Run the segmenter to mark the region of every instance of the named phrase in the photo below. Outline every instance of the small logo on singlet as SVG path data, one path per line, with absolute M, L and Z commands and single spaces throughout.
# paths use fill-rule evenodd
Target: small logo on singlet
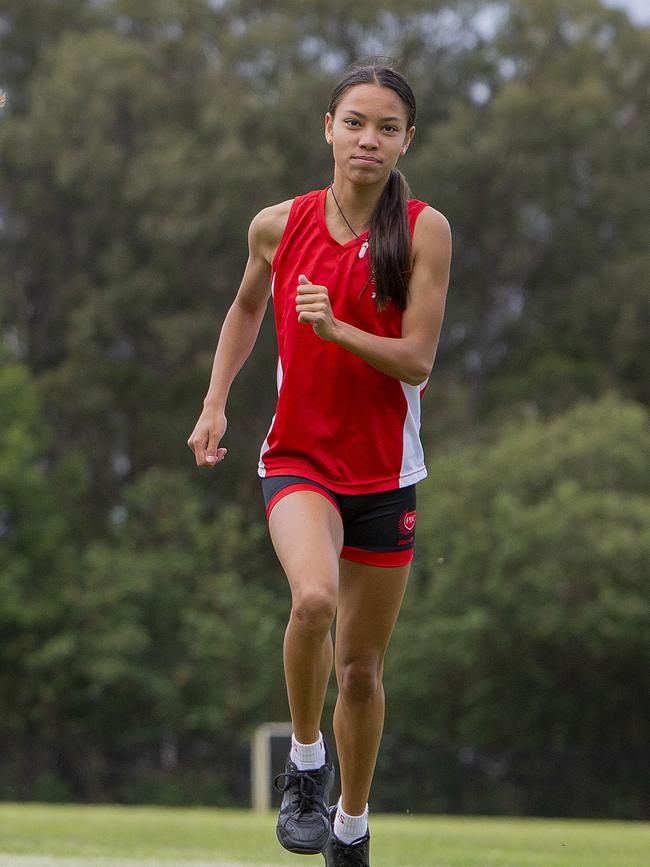
M 405 510 L 402 514 L 399 521 L 399 532 L 403 534 L 412 534 L 414 530 L 416 522 L 416 510 L 409 511 Z

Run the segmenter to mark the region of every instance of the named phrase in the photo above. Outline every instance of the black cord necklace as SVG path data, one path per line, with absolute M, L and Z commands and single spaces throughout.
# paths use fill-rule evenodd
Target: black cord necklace
M 329 188 L 331 192 L 338 209 L 347 225 L 358 240 L 360 237 L 352 227 L 347 219 L 340 206 L 333 190 L 333 184 L 329 184 Z M 365 255 L 369 247 L 370 239 L 370 234 L 363 242 L 359 251 L 359 258 L 362 259 Z M 373 274 L 373 280 L 374 278 L 374 272 Z
M 360 238 L 360 235 L 358 235 L 349 222 L 339 204 L 334 192 L 333 188 L 333 184 L 330 184 L 329 188 L 331 192 L 338 209 L 345 222 L 356 238 Z

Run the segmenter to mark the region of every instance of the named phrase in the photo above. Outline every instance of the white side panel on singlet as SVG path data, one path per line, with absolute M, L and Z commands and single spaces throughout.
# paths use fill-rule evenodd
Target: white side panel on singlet
M 413 385 L 400 381 L 407 401 L 407 409 L 403 429 L 403 446 L 402 463 L 400 473 L 400 487 L 405 487 L 423 479 L 427 477 L 427 471 L 424 465 L 424 454 L 419 435 L 421 420 L 421 407 L 420 392 L 428 383 L 428 379 L 418 385 Z

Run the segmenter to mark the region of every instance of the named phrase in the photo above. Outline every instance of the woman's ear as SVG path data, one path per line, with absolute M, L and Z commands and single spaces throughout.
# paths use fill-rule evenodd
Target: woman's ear
M 328 111 L 325 116 L 325 137 L 328 144 L 331 144 L 333 139 L 332 132 L 332 123 L 333 119 L 331 114 Z
M 402 155 L 406 153 L 411 143 L 416 131 L 416 127 L 412 126 L 408 131 L 401 151 Z

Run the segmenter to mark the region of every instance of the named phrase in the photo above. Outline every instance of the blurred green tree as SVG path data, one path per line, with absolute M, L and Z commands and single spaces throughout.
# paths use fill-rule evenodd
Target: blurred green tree
M 321 131 L 331 87 L 349 62 L 377 53 L 398 57 L 419 98 L 418 134 L 402 166 L 415 194 L 447 214 L 455 237 L 452 281 L 435 371 L 423 404 L 423 434 L 432 482 L 422 487 L 418 561 L 404 616 L 417 640 L 396 655 L 423 678 L 404 679 L 404 733 L 422 745 L 429 732 L 462 750 L 478 750 L 500 785 L 497 808 L 541 803 L 598 810 L 606 795 L 589 757 L 566 764 L 594 785 L 591 806 L 564 781 L 541 794 L 529 770 L 517 781 L 507 738 L 520 747 L 532 729 L 530 749 L 566 758 L 563 748 L 619 750 L 614 714 L 624 715 L 628 765 L 639 744 L 632 707 L 644 678 L 631 659 L 646 659 L 639 611 L 647 589 L 642 409 L 613 401 L 567 413 L 575 403 L 611 392 L 647 405 L 649 308 L 647 232 L 648 42 L 650 32 L 595 0 L 528 2 L 336 2 L 167 0 L 5 0 L 0 11 L 0 85 L 9 92 L 0 125 L 0 396 L 0 511 L 3 650 L 5 730 L 25 793 L 154 798 L 167 771 L 163 800 L 190 796 L 173 787 L 186 767 L 222 767 L 206 799 L 246 798 L 236 751 L 252 723 L 277 710 L 280 656 L 277 646 L 289 599 L 265 526 L 255 460 L 275 408 L 275 339 L 270 315 L 229 396 L 228 469 L 198 473 L 186 444 L 207 386 L 219 329 L 244 269 L 247 223 L 261 207 L 329 183 L 332 160 Z M 443 791 L 447 809 L 471 808 L 473 795 L 455 777 Z M 583 706 L 595 715 L 608 687 L 614 696 L 596 732 L 574 715 Z M 610 800 L 633 813 L 635 799 L 614 786 Z M 537 422 L 502 433 L 501 427 L 528 412 Z M 241 644 L 252 623 L 261 625 L 250 645 Z M 30 776 L 32 766 L 49 767 L 40 781 Z
M 281 681 L 282 620 L 286 617 L 287 600 L 269 588 L 248 583 L 259 562 L 261 543 L 266 541 L 266 528 L 259 523 L 248 526 L 238 505 L 222 508 L 216 517 L 205 514 L 196 491 L 184 475 L 153 468 L 126 489 L 123 504 L 114 508 L 112 538 L 89 545 L 84 553 L 76 597 L 70 600 L 78 650 L 76 669 L 82 687 L 68 713 L 78 735 L 66 741 L 66 759 L 85 788 L 102 800 L 110 789 L 112 763 L 124 770 L 136 753 L 144 776 L 191 762 L 196 743 L 213 742 L 209 753 L 219 771 L 218 745 L 236 736 L 233 748 L 246 743 L 253 722 L 275 709 L 282 716 L 285 702 L 278 702 L 277 683 Z M 80 736 L 95 761 L 77 750 Z M 115 731 L 124 733 L 116 745 Z M 114 794 L 124 796 L 119 787 Z
M 7 363 L 0 365 L 0 627 L 2 663 L 0 667 L 0 737 L 12 747 L 3 751 L 3 793 L 12 797 L 11 781 L 22 774 L 30 786 L 38 786 L 39 758 L 48 750 L 46 745 L 55 734 L 60 699 L 71 686 L 69 663 L 75 658 L 74 637 L 69 633 L 68 586 L 74 583 L 79 546 L 86 529 L 81 522 L 80 504 L 85 493 L 84 464 L 72 451 L 54 467 L 45 456 L 52 433 L 44 417 L 28 368 L 21 365 Z
M 647 767 L 646 724 L 650 708 L 650 465 L 650 416 L 643 408 L 608 396 L 543 424 L 530 420 L 511 425 L 493 442 L 464 448 L 433 459 L 429 470 L 436 484 L 420 499 L 416 569 L 386 664 L 387 693 L 391 699 L 386 728 L 429 747 L 433 743 L 452 744 L 485 765 L 483 806 L 522 812 L 559 811 L 572 798 L 575 810 L 593 814 L 633 803 L 641 811 Z M 553 793 L 547 791 L 550 773 L 555 774 Z
M 650 133 L 645 105 L 648 83 L 647 53 L 650 30 L 632 27 L 625 15 L 591 1 L 535 3 L 513 0 L 495 11 L 494 33 L 475 51 L 475 70 L 462 87 L 448 119 L 420 131 L 410 156 L 414 184 L 448 215 L 454 234 L 454 268 L 437 373 L 438 380 L 447 371 L 472 383 L 471 417 L 506 416 L 512 406 L 526 403 L 557 412 L 585 396 L 594 397 L 612 387 L 647 403 L 649 375 L 643 342 L 650 326 L 650 268 L 646 198 L 650 165 L 646 144 Z

